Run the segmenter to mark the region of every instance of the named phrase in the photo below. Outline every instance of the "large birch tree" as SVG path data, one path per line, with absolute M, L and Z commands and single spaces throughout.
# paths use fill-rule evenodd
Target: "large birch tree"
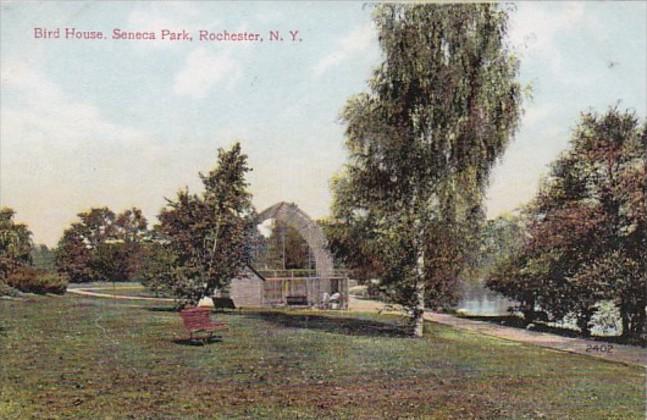
M 370 262 L 372 270 L 380 276 L 380 288 L 393 303 L 401 304 L 410 311 L 415 336 L 422 336 L 424 305 L 442 306 L 455 298 L 457 279 L 465 261 L 466 249 L 482 218 L 482 200 L 492 167 L 505 150 L 517 126 L 520 115 L 521 88 L 517 80 L 518 62 L 507 45 L 508 11 L 499 4 L 468 4 L 452 5 L 430 4 L 385 4 L 376 7 L 374 13 L 383 60 L 369 81 L 369 91 L 349 99 L 342 113 L 342 119 L 346 126 L 346 145 L 350 159 L 342 172 L 334 181 L 333 223 L 344 228 L 335 230 L 343 238 L 354 241 L 361 235 L 362 246 L 338 247 L 344 251 L 335 253 L 350 267 Z M 331 243 L 340 243 L 339 238 L 333 238 Z

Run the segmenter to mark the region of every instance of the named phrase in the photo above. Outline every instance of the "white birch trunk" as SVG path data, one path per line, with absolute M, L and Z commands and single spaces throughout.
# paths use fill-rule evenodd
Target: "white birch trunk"
M 424 268 L 424 258 L 421 250 L 420 250 L 416 265 L 416 275 L 417 279 L 416 288 L 416 297 L 417 301 L 413 312 L 414 322 L 414 337 L 422 337 L 424 330 L 424 307 L 425 303 Z

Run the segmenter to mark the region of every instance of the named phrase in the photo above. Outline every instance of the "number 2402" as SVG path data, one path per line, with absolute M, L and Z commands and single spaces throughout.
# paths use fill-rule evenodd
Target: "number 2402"
M 588 344 L 586 348 L 586 352 L 594 352 L 611 353 L 613 348 L 613 344 L 604 344 L 600 345 L 594 344 Z

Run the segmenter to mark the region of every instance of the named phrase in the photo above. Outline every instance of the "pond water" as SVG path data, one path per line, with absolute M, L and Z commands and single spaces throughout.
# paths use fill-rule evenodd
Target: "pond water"
M 481 284 L 465 284 L 463 287 L 463 295 L 456 308 L 467 315 L 476 316 L 500 316 L 509 315 L 508 308 L 515 305 L 515 302 L 510 300 L 499 294 L 489 290 Z M 612 336 L 620 334 L 621 328 L 621 324 L 617 310 L 610 302 L 601 302 L 600 307 L 600 311 L 594 317 L 594 325 L 591 331 L 593 335 L 606 336 Z M 562 321 L 548 324 L 557 327 L 578 330 L 574 319 L 566 319 Z
M 479 316 L 490 316 L 509 315 L 508 308 L 516 303 L 499 294 L 489 290 L 480 284 L 465 284 L 463 287 L 463 293 L 461 299 L 456 307 L 457 310 L 460 310 L 468 315 Z

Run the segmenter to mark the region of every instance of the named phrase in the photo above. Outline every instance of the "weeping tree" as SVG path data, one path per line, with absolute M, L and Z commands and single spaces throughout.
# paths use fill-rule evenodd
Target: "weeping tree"
M 466 259 L 467 251 L 483 218 L 482 201 L 492 167 L 503 153 L 517 126 L 520 115 L 521 88 L 517 80 L 518 62 L 507 45 L 508 11 L 499 4 L 468 4 L 452 5 L 430 4 L 385 4 L 376 7 L 373 13 L 384 58 L 368 83 L 370 90 L 349 99 L 342 113 L 342 119 L 346 126 L 346 145 L 350 160 L 332 183 L 334 194 L 331 243 L 335 255 L 351 268 L 370 264 L 370 271 L 380 278 L 380 287 L 391 302 L 403 305 L 410 312 L 415 336 L 422 336 L 424 308 L 444 306 L 456 299 L 457 280 Z M 348 246 L 354 242 L 361 242 L 361 246 Z
M 25 224 L 16 223 L 14 219 L 15 211 L 5 207 L 0 209 L 0 283 L 14 272 L 20 268 L 31 264 L 32 234 Z

